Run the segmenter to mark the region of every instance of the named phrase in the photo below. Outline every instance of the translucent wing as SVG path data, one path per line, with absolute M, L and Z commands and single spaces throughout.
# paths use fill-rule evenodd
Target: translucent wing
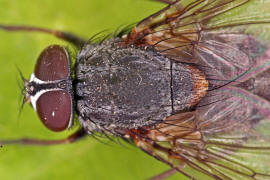
M 167 118 L 164 122 L 152 127 L 146 127 L 128 132 L 129 136 L 133 138 L 136 144 L 144 151 L 175 168 L 188 177 L 198 179 L 270 179 L 270 135 L 269 131 L 270 125 L 270 44 L 267 40 L 267 31 L 269 31 L 270 15 L 270 1 L 244 0 L 182 0 L 173 3 L 164 9 L 140 22 L 124 40 L 126 44 L 134 44 L 138 46 L 148 46 L 154 48 L 166 56 L 178 61 L 192 64 L 205 73 L 210 84 L 207 94 L 196 107 L 194 111 L 180 113 Z
M 249 68 L 250 60 L 244 52 L 240 51 L 236 44 L 241 44 L 246 37 L 246 33 L 252 34 L 259 24 L 269 23 L 270 19 L 270 4 L 269 0 L 262 1 L 250 0 L 184 0 L 177 1 L 155 14 L 140 22 L 125 39 L 126 44 L 134 44 L 143 46 L 147 45 L 153 47 L 165 55 L 175 60 L 183 62 L 194 63 L 203 66 L 207 66 L 206 73 L 211 69 L 211 74 L 219 75 L 219 78 L 230 79 L 244 72 Z M 262 30 L 260 26 L 260 32 L 269 30 L 269 27 L 265 26 Z M 225 68 L 225 71 L 221 71 Z

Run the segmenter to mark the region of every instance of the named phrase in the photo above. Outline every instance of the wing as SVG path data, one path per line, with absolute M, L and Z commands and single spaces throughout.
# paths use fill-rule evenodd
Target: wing
M 270 125 L 270 85 L 269 81 L 270 75 L 270 44 L 267 40 L 267 32 L 269 32 L 270 14 L 270 1 L 244 0 L 183 0 L 174 2 L 167 7 L 140 22 L 129 35 L 123 37 L 125 44 L 134 44 L 138 46 L 146 46 L 154 48 L 166 56 L 176 61 L 193 64 L 206 74 L 210 84 L 210 88 L 206 95 L 196 107 L 194 111 L 181 113 L 168 117 L 164 122 L 152 127 L 145 127 L 141 129 L 128 131 L 129 135 L 142 150 L 175 168 L 189 178 L 198 179 L 270 179 L 270 135 L 269 131 Z
M 137 130 L 130 131 L 129 134 L 135 141 L 136 145 L 149 154 L 162 161 L 168 164 L 191 179 L 221 179 L 223 180 L 270 179 L 270 135 L 269 131 L 270 127 L 270 92 L 269 94 L 270 85 L 269 81 L 270 75 L 270 45 L 264 55 L 258 58 L 257 62 L 264 61 L 264 65 L 253 68 L 238 81 L 233 84 L 227 85 L 214 91 L 209 93 L 198 105 L 195 111 L 182 113 L 177 114 L 167 118 L 164 122 L 159 124 L 154 127 L 147 127 Z
M 260 32 L 268 32 L 270 28 L 263 24 L 270 22 L 270 0 L 261 1 L 251 0 L 183 0 L 176 1 L 167 7 L 143 20 L 134 28 L 129 35 L 124 37 L 125 44 L 134 44 L 140 46 L 148 46 L 153 47 L 168 57 L 181 62 L 193 63 L 201 66 L 207 66 L 208 70 L 204 69 L 205 73 L 220 75 L 219 78 L 228 79 L 238 76 L 235 72 L 242 73 L 249 69 L 250 60 L 244 52 L 240 51 L 236 45 L 241 43 L 246 38 L 246 34 L 253 35 L 257 35 L 258 31 L 258 24 L 260 24 Z M 222 69 L 226 68 L 226 71 L 222 71 Z

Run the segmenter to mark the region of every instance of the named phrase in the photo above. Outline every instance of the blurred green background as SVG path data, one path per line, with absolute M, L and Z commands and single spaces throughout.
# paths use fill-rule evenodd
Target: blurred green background
M 0 179 L 21 179 L 25 180 L 32 179 L 104 179 L 145 179 L 168 169 L 168 166 L 147 155 L 136 148 L 131 146 L 123 147 L 117 144 L 105 145 L 91 138 L 87 138 L 79 142 L 73 144 L 42 147 L 38 146 L 22 146 L 18 145 L 6 146 L 0 148 Z M 76 1 L 66 0 L 24 0 L 22 1 L 0 0 L 0 23 L 5 24 L 30 25 L 62 30 L 69 31 L 87 38 L 105 29 L 112 31 L 121 25 L 127 25 L 138 21 L 163 7 L 165 5 L 147 0 L 80 0 Z M 73 132 L 73 130 L 62 133 L 53 133 L 46 129 L 41 123 L 32 109 L 29 105 L 25 106 L 19 119 L 18 120 L 20 90 L 18 86 L 19 76 L 16 66 L 20 68 L 26 78 L 28 78 L 32 71 L 39 53 L 47 46 L 54 43 L 66 45 L 68 43 L 58 40 L 52 36 L 36 33 L 26 33 L 22 32 L 10 33 L 0 30 L 0 126 L 0 139 L 7 139 L 23 137 L 31 137 L 47 139 L 56 139 L 65 137 Z M 177 174 L 168 179 L 181 179 L 182 175 Z

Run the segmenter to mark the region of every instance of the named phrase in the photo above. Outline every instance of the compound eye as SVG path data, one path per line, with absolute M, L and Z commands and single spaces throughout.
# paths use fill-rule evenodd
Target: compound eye
M 36 107 L 38 115 L 41 120 L 45 126 L 49 129 L 53 131 L 62 131 L 68 128 L 71 122 L 73 117 L 72 98 L 70 94 L 64 90 L 57 90 L 55 91 L 48 91 L 42 94 L 37 100 Z
M 35 76 L 39 79 L 45 81 L 51 81 L 60 80 L 64 79 L 68 77 L 70 73 L 70 62 L 68 54 L 66 50 L 62 47 L 58 45 L 51 45 L 42 52 L 39 57 L 36 64 L 34 72 Z

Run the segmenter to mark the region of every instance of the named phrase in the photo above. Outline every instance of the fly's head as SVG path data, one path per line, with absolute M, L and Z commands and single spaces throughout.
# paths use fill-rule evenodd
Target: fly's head
M 58 45 L 51 45 L 42 52 L 39 57 L 36 64 L 34 71 L 31 76 L 29 81 L 24 79 L 24 101 L 31 103 L 32 107 L 34 108 L 43 124 L 49 129 L 53 131 L 62 131 L 68 128 L 72 125 L 73 117 L 73 97 L 72 84 L 70 64 L 70 58 L 68 53 L 66 49 Z

